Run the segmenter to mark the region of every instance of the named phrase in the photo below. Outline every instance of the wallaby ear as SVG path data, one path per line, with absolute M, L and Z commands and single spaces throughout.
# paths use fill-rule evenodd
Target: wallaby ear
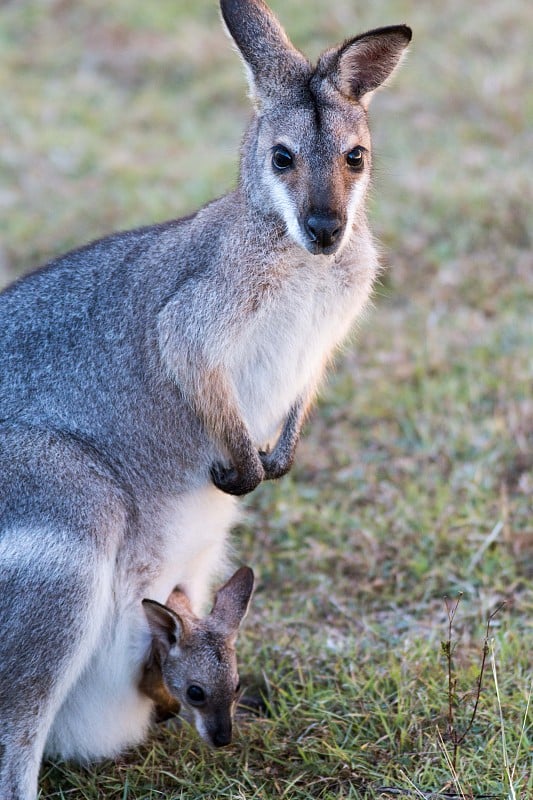
M 297 74 L 310 71 L 310 66 L 306 58 L 293 46 L 275 15 L 262 0 L 220 0 L 222 17 L 228 31 L 235 43 L 244 63 L 250 88 L 251 99 L 267 104 L 269 99 L 279 93 L 280 86 L 285 82 L 292 82 Z
M 215 623 L 218 630 L 228 636 L 236 633 L 248 610 L 249 605 L 254 585 L 254 574 L 251 568 L 244 566 L 237 570 L 233 576 L 217 591 L 210 617 Z
M 178 641 L 184 631 L 184 625 L 179 615 L 169 608 L 153 600 L 143 598 L 142 603 L 153 639 L 156 646 L 161 655 L 166 656 L 172 645 Z
M 189 619 L 192 621 L 197 620 L 192 610 L 189 599 L 183 590 L 177 587 L 171 592 L 165 603 L 165 606 L 176 614 L 182 622 Z
M 336 50 L 327 51 L 319 61 L 318 68 L 321 71 L 327 70 L 331 79 L 339 91 L 367 108 L 373 92 L 389 78 L 400 63 L 412 36 L 412 30 L 407 25 L 399 25 L 372 30 L 347 41 Z

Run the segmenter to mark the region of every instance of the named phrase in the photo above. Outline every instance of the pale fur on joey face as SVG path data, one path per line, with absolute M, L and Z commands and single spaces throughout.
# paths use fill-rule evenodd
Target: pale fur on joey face
M 180 701 L 182 716 L 195 727 L 200 736 L 209 744 L 216 747 L 228 745 L 232 737 L 232 723 L 234 710 L 239 691 L 239 680 L 235 647 L 223 636 L 215 631 L 196 630 L 188 643 L 182 640 L 178 646 L 172 646 L 162 667 L 163 679 L 170 693 Z
M 310 253 L 330 255 L 341 251 L 362 208 L 370 177 L 371 145 L 365 110 L 357 103 L 348 101 L 331 88 L 324 88 L 318 99 L 310 95 L 287 117 L 286 112 L 270 109 L 259 117 L 257 157 L 260 161 L 264 188 L 272 211 L 280 216 L 291 239 Z

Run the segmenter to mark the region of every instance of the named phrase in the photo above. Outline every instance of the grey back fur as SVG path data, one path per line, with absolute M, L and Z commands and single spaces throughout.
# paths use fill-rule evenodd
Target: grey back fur
M 291 45 L 277 20 L 261 0 L 221 0 L 222 17 L 245 63 L 255 110 L 243 142 L 240 176 L 237 188 L 187 218 L 107 237 L 59 258 L 8 288 L 0 297 L 0 800 L 33 800 L 42 753 L 83 760 L 111 756 L 143 738 L 153 714 L 154 701 L 138 690 L 138 671 L 151 636 L 140 601 L 146 596 L 163 604 L 178 580 L 198 615 L 208 599 L 213 579 L 227 569 L 227 532 L 235 518 L 234 496 L 253 490 L 262 480 L 279 477 L 290 469 L 302 422 L 330 358 L 367 302 L 379 266 L 364 212 L 372 160 L 366 109 L 373 91 L 394 71 L 411 37 L 407 26 L 374 30 L 325 52 L 314 67 Z

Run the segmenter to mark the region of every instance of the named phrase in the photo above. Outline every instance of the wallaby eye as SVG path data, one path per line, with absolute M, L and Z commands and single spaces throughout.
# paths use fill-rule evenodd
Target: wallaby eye
M 199 686 L 193 684 L 189 686 L 186 693 L 189 701 L 194 705 L 202 705 L 206 700 L 206 696 L 204 690 Z
M 364 148 L 358 146 L 351 151 L 347 154 L 346 159 L 348 166 L 352 169 L 358 171 L 362 170 L 364 163 Z
M 239 693 L 241 689 L 241 685 L 240 680 L 237 684 L 235 691 L 235 694 L 237 694 Z
M 272 158 L 272 163 L 275 169 L 279 171 L 283 171 L 289 169 L 293 164 L 293 157 L 289 150 L 283 146 L 279 145 L 273 149 Z

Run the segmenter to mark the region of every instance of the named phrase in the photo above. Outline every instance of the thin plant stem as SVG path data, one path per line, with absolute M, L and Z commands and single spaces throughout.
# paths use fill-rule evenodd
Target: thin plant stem
M 490 657 L 494 681 L 496 693 L 500 723 L 503 761 L 505 773 L 509 786 L 509 794 L 510 800 L 516 800 L 516 795 L 513 784 L 507 750 L 503 714 L 498 681 L 496 665 L 494 643 L 493 639 L 490 644 Z
M 474 705 L 470 719 L 462 734 L 457 740 L 457 745 L 462 744 L 472 727 L 476 717 L 481 693 L 483 679 L 486 663 L 487 656 L 489 651 L 489 635 L 491 623 L 500 610 L 505 606 L 505 602 L 501 602 L 492 613 L 488 616 L 482 654 L 482 658 L 476 686 L 475 699 Z
M 530 705 L 532 693 L 533 693 L 533 679 L 532 679 L 528 694 L 524 716 L 519 739 L 517 749 L 513 766 L 511 773 L 511 778 L 514 782 L 514 777 L 522 744 L 522 742 L 526 728 Z

